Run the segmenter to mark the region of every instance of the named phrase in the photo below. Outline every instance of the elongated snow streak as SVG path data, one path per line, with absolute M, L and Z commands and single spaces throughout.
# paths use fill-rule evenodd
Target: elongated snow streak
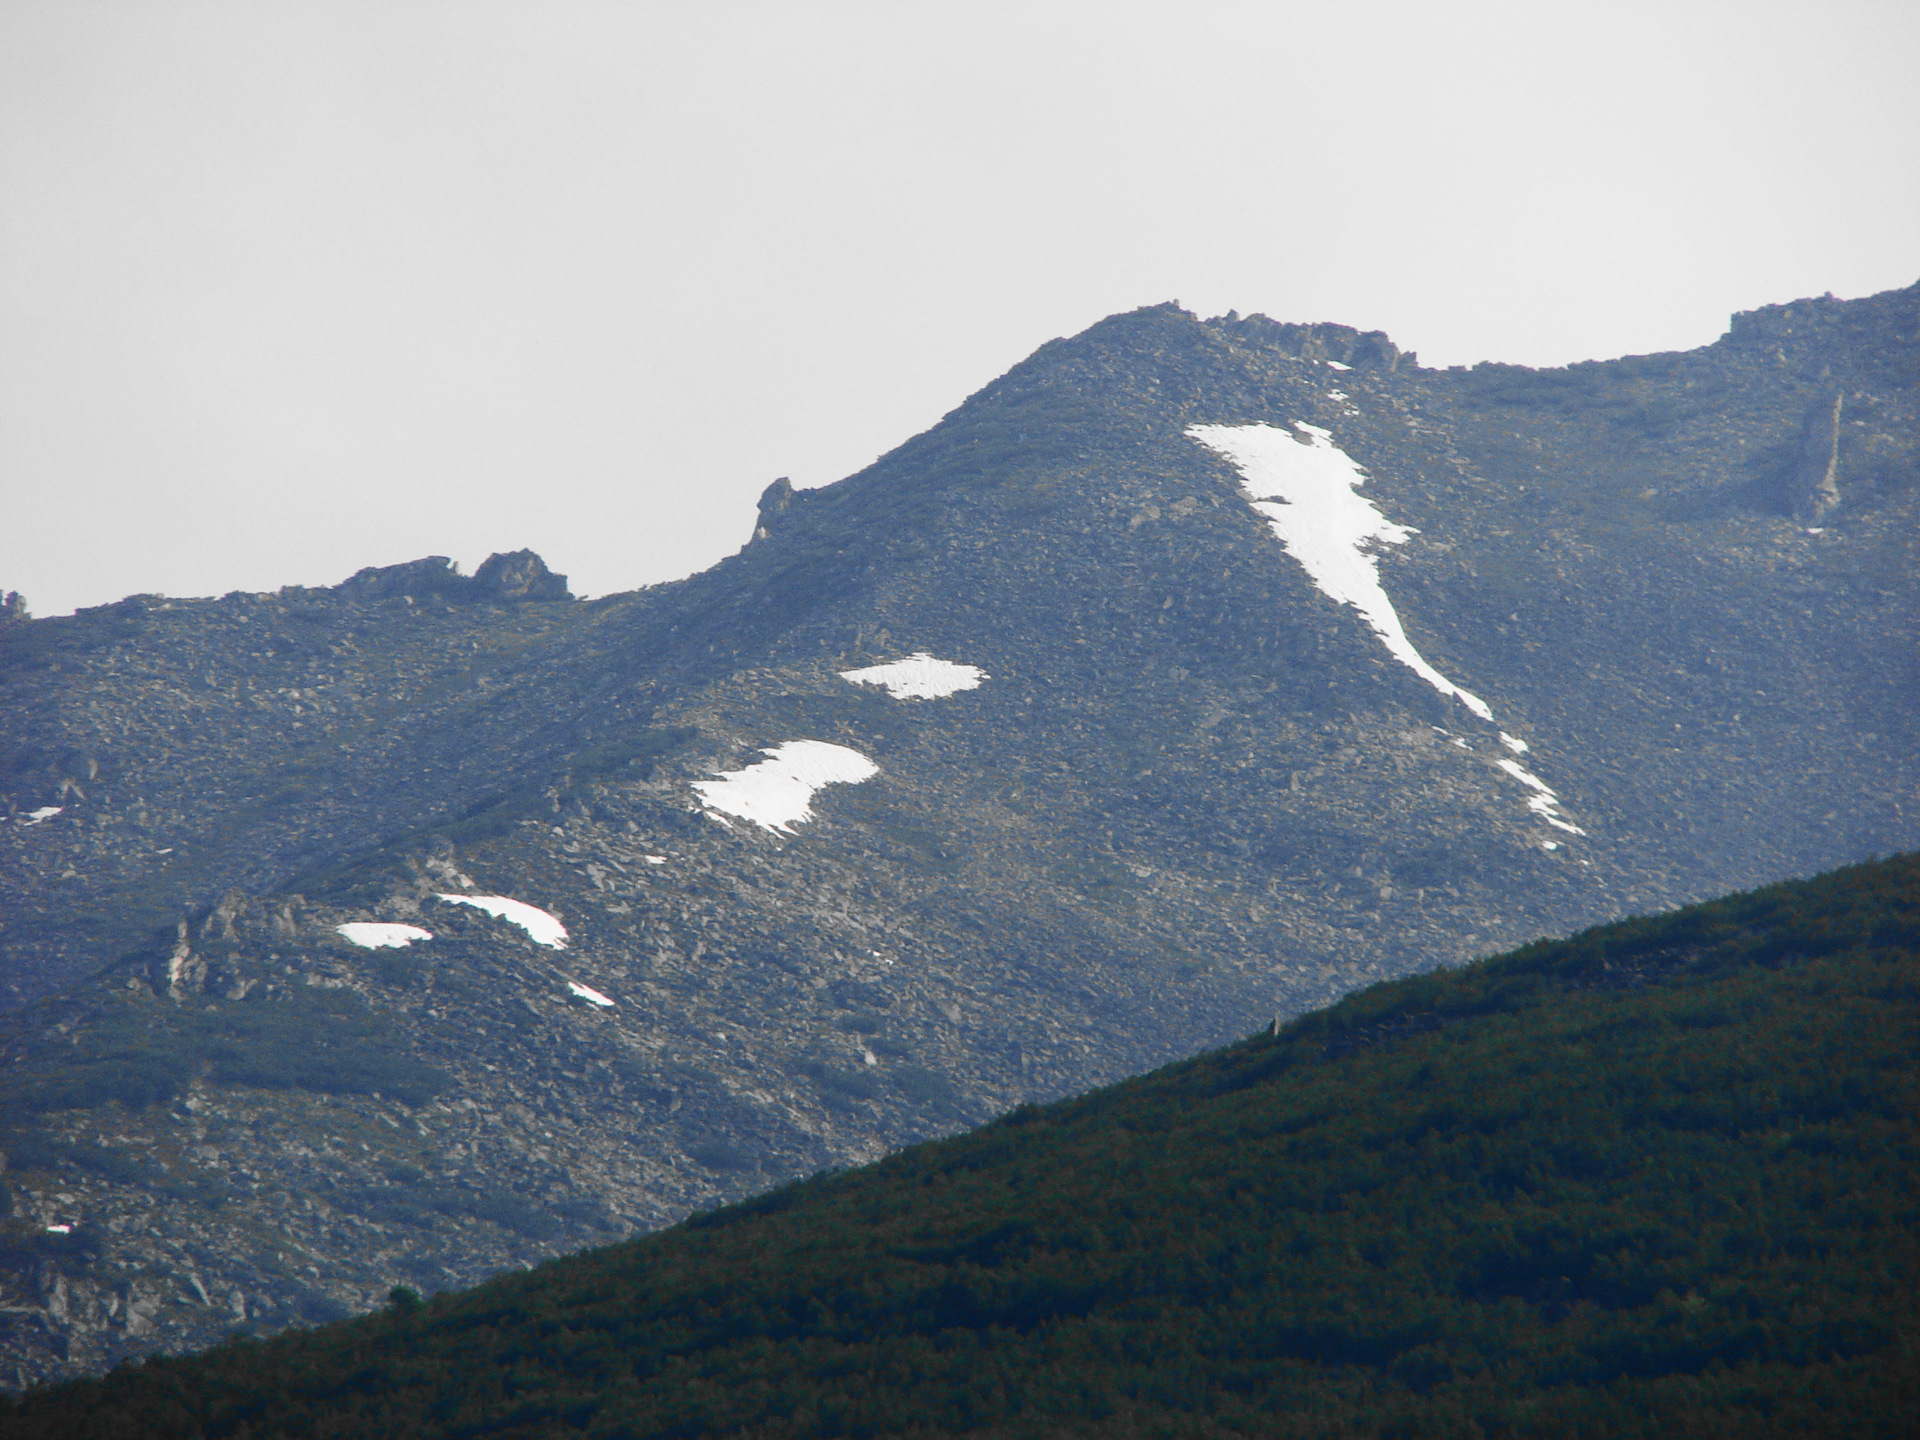
M 841 672 L 840 677 L 853 683 L 884 686 L 895 699 L 923 699 L 942 698 L 964 690 L 977 689 L 983 680 L 991 677 L 980 667 L 936 658 L 927 652 L 917 652 L 904 660 Z
M 432 932 L 410 924 L 373 922 L 349 922 L 337 926 L 336 930 L 353 944 L 365 948 L 401 948 L 420 940 L 434 939 Z
M 1357 610 L 1393 656 L 1443 694 L 1458 700 L 1483 721 L 1493 719 L 1487 704 L 1437 671 L 1416 651 L 1379 579 L 1373 545 L 1404 543 L 1416 530 L 1388 521 L 1370 500 L 1355 493 L 1366 477 L 1356 462 L 1332 444 L 1329 431 L 1297 421 L 1294 427 L 1308 437 L 1305 444 L 1287 431 L 1265 424 L 1236 426 L 1194 425 L 1186 434 L 1227 459 L 1241 474 L 1243 492 L 1252 508 L 1264 517 L 1288 554 L 1300 563 L 1320 592 Z
M 708 809 L 750 821 L 776 833 L 792 834 L 792 827 L 813 818 L 810 801 L 815 793 L 826 785 L 862 782 L 880 773 L 877 766 L 865 756 L 847 747 L 814 740 L 794 740 L 760 752 L 770 757 L 738 771 L 725 774 L 714 780 L 693 782 Z
M 37 825 L 63 812 L 65 807 L 57 806 L 46 806 L 34 810 L 18 822 L 24 826 L 30 826 Z
M 1401 544 L 1417 530 L 1388 521 L 1372 502 L 1355 492 L 1367 477 L 1360 466 L 1332 443 L 1329 431 L 1297 421 L 1293 427 L 1307 438 L 1304 443 L 1286 430 L 1263 424 L 1235 426 L 1194 425 L 1185 433 L 1228 460 L 1240 474 L 1242 490 L 1252 508 L 1264 517 L 1288 554 L 1298 561 L 1321 592 L 1358 610 L 1391 654 L 1443 694 L 1458 700 L 1480 719 L 1492 722 L 1490 706 L 1430 666 L 1411 644 L 1378 576 L 1374 545 Z M 1571 835 L 1587 833 L 1561 816 L 1557 793 L 1513 758 L 1500 758 L 1496 765 L 1532 790 L 1526 806 L 1548 824 Z M 1528 753 L 1528 743 L 1501 731 L 1498 740 L 1513 755 Z M 1454 745 L 1470 749 L 1459 737 L 1449 737 Z
M 565 949 L 567 944 L 567 930 L 557 917 L 542 909 L 508 897 L 464 895 L 438 893 L 437 898 L 443 901 L 474 907 L 518 926 L 537 944 L 554 949 Z
M 600 1008 L 612 1007 L 617 1003 L 602 993 L 579 982 L 569 979 L 567 983 L 570 991 L 577 996 Z
M 1560 803 L 1557 793 L 1513 759 L 1501 758 L 1495 762 L 1499 768 L 1523 783 L 1535 792 L 1527 801 L 1527 806 L 1549 824 L 1563 831 L 1574 834 L 1586 834 L 1583 829 L 1559 817 L 1558 807 Z

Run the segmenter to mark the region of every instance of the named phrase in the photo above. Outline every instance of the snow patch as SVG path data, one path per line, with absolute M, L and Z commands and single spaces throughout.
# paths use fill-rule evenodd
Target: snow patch
M 520 927 L 534 942 L 547 948 L 564 949 L 567 943 L 567 932 L 563 923 L 549 912 L 521 901 L 501 896 L 484 896 L 437 893 L 435 897 L 445 902 L 471 906 Z
M 1324 362 L 1332 369 L 1343 372 L 1352 370 L 1352 366 L 1341 362 L 1329 360 Z
M 1495 761 L 1498 767 L 1523 783 L 1535 792 L 1527 801 L 1527 807 L 1551 825 L 1570 834 L 1585 835 L 1584 830 L 1560 817 L 1558 809 L 1560 802 L 1556 793 L 1536 776 L 1512 759 L 1504 758 Z
M 648 854 L 642 857 L 647 864 L 654 865 L 662 865 L 668 863 L 668 857 L 664 856 Z
M 869 758 L 847 747 L 814 740 L 795 740 L 761 751 L 770 758 L 712 780 L 693 782 L 707 808 L 751 822 L 778 833 L 792 834 L 792 827 L 813 818 L 810 802 L 815 792 L 829 784 L 859 783 L 879 774 L 879 768 Z
M 432 932 L 417 926 L 399 923 L 367 922 L 350 922 L 336 926 L 336 930 L 353 944 L 365 948 L 401 948 L 420 940 L 434 939 Z
M 617 1003 L 599 991 L 570 979 L 566 983 L 572 993 L 597 1007 L 604 1008 L 612 1007 Z
M 942 698 L 964 690 L 977 689 L 983 679 L 992 678 L 979 667 L 937 658 L 926 652 L 917 652 L 904 660 L 840 672 L 841 677 L 851 683 L 881 685 L 896 699 L 921 699 Z
M 1357 610 L 1392 655 L 1443 694 L 1457 699 L 1483 721 L 1493 718 L 1487 704 L 1434 669 L 1413 647 L 1379 579 L 1373 546 L 1404 543 L 1417 530 L 1388 521 L 1372 502 L 1355 491 L 1367 478 L 1359 465 L 1333 444 L 1328 430 L 1296 421 L 1305 443 L 1289 432 L 1267 424 L 1190 426 L 1186 434 L 1229 461 L 1239 472 L 1247 501 L 1268 523 L 1288 554 L 1299 562 L 1322 593 Z
M 30 826 L 39 824 L 63 812 L 64 806 L 44 806 L 33 811 L 17 822 L 23 825 Z
M 46 1233 L 65 1234 L 71 1233 L 73 1226 L 68 1223 L 58 1223 L 45 1226 Z
M 1366 479 L 1364 469 L 1332 443 L 1329 430 L 1295 421 L 1292 432 L 1266 424 L 1189 426 L 1187 436 L 1225 458 L 1240 473 L 1242 493 L 1322 593 L 1359 611 L 1389 653 L 1444 695 L 1456 699 L 1482 721 L 1493 721 L 1490 706 L 1430 666 L 1412 645 L 1380 581 L 1375 550 L 1380 545 L 1401 544 L 1418 531 L 1389 521 L 1371 501 L 1356 492 Z M 1563 817 L 1557 793 L 1515 760 L 1502 757 L 1496 765 L 1532 790 L 1526 807 L 1549 825 L 1570 835 L 1587 833 Z M 1500 730 L 1499 743 L 1514 756 L 1530 751 L 1526 742 Z M 1458 749 L 1474 750 L 1468 741 L 1433 727 Z

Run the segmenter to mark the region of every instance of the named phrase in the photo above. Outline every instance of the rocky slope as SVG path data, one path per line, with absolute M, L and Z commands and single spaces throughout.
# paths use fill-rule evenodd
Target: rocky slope
M 582 604 L 531 555 L 497 557 L 471 579 L 434 560 L 362 574 L 338 587 L 194 601 L 141 597 L 73 617 L 0 626 L 4 875 L 0 879 L 9 1206 L 0 1299 L 15 1382 L 372 1303 L 391 1285 L 459 1282 L 1186 1054 L 1364 984 L 1595 922 L 1916 845 L 1915 495 L 1920 493 L 1920 287 L 1856 302 L 1806 301 L 1741 316 L 1713 347 L 1553 370 L 1424 370 L 1377 334 L 1147 308 L 1053 343 L 867 471 L 819 492 L 770 486 L 752 542 L 693 580 Z M 429 932 L 403 948 L 367 948 L 338 927 L 375 924 Z M 458 898 L 505 897 L 540 909 L 525 926 Z

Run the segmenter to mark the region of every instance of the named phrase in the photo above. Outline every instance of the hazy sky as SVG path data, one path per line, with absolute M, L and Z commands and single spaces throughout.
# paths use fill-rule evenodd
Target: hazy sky
M 186 595 L 336 582 L 357 568 L 441 552 L 471 567 L 492 550 L 532 545 L 588 595 L 691 573 L 745 541 L 757 492 L 777 474 L 818 486 L 861 468 L 1050 338 L 1156 301 L 1384 329 L 1431 365 L 1496 359 L 1545 364 L 1710 343 L 1732 311 L 1824 292 L 1858 296 L 1920 279 L 1920 3 L 1699 3 L 1093 3 L 555 0 L 0 0 L 0 579 L 44 616 L 142 591 Z

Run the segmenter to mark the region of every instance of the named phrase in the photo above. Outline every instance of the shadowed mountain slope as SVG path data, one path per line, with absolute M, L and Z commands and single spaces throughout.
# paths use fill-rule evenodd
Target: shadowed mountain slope
M 480 1277 L 1159 1065 L 1365 985 L 1615 918 L 1914 846 L 1919 760 L 1915 576 L 1920 290 L 1759 310 L 1703 350 L 1546 370 L 1424 370 L 1379 335 L 1149 307 L 1050 344 L 871 468 L 819 492 L 770 486 L 751 543 L 701 576 L 584 604 L 524 552 L 463 578 L 437 559 L 363 573 L 337 587 L 186 601 L 143 596 L 74 617 L 1 624 L 0 975 L 15 1003 L 0 1029 L 11 1203 L 24 1224 L 91 1226 L 93 1257 L 0 1256 L 0 1300 L 15 1383 L 374 1304 L 397 1279 L 430 1290 Z M 538 908 L 565 948 L 516 923 L 501 899 Z
M 1920 966 L 1920 857 L 1907 856 L 1524 948 L 1462 971 L 1379 985 L 1279 1030 L 1080 1099 L 1018 1110 L 979 1131 L 693 1217 L 676 1229 L 428 1301 L 398 1291 L 385 1314 L 38 1393 L 6 1412 L 7 1434 L 29 1437 L 528 1436 L 1206 1436 L 1905 1436 L 1919 1390 L 1915 1266 Z

